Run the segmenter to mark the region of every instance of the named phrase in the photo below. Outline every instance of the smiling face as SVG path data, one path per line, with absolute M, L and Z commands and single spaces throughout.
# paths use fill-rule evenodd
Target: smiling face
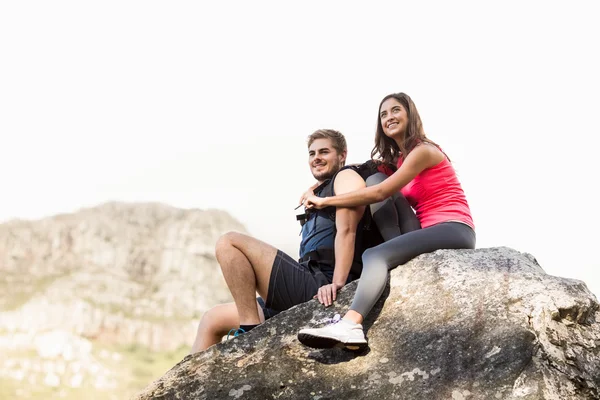
M 345 151 L 341 154 L 333 147 L 332 140 L 328 138 L 320 138 L 314 140 L 309 147 L 309 165 L 312 174 L 317 181 L 322 182 L 333 177 L 341 168 L 344 164 L 346 156 Z
M 402 140 L 405 134 L 408 124 L 408 115 L 404 106 L 395 98 L 391 97 L 383 102 L 380 108 L 380 113 L 379 115 L 382 129 L 385 135 L 395 140 Z

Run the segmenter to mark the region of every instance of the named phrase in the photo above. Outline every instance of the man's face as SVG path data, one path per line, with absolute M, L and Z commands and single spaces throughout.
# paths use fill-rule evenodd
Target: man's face
M 346 153 L 339 154 L 332 145 L 331 139 L 325 138 L 321 138 L 313 141 L 309 148 L 309 166 L 315 179 L 320 182 L 333 177 L 342 167 L 346 157 Z

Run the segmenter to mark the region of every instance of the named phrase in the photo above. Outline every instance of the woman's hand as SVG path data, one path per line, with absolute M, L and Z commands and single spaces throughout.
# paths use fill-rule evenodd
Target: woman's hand
M 310 189 L 305 192 L 301 196 L 298 204 L 303 205 L 305 202 L 309 197 L 314 195 L 314 193 L 312 189 Z
M 318 197 L 314 195 L 310 195 L 305 199 L 304 204 L 305 208 L 310 209 L 314 208 L 317 209 L 321 209 L 325 207 L 325 199 L 321 197 Z
M 301 205 L 305 202 L 307 198 L 314 195 L 314 189 L 318 187 L 318 182 L 314 184 L 305 192 L 304 192 L 300 198 L 299 204 Z
M 344 286 L 343 285 L 339 285 L 335 283 L 330 283 L 332 284 L 325 285 L 319 288 L 318 293 L 313 297 L 318 299 L 320 303 L 327 307 L 332 305 L 333 301 L 335 301 L 337 296 L 337 291 Z

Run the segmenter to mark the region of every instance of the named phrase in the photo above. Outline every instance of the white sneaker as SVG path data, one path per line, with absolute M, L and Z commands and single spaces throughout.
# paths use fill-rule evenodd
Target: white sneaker
M 321 349 L 336 347 L 341 347 L 350 350 L 361 350 L 367 347 L 367 341 L 365 338 L 362 325 L 353 323 L 342 319 L 338 322 L 319 328 L 303 329 L 299 331 L 298 336 L 299 341 L 305 345 L 311 347 Z

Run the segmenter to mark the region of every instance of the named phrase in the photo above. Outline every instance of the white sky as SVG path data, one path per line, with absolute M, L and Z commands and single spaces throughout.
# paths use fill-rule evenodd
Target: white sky
M 223 208 L 243 222 L 252 234 L 291 253 L 297 252 L 299 227 L 293 210 L 301 193 L 312 181 L 307 165 L 305 137 L 319 127 L 342 130 L 349 143 L 349 162 L 363 162 L 370 156 L 379 101 L 387 93 L 405 91 L 416 101 L 428 136 L 444 148 L 455 164 L 474 214 L 479 247 L 508 246 L 532 253 L 549 274 L 584 280 L 596 295 L 600 295 L 600 264 L 596 251 L 600 214 L 596 208 L 599 166 L 593 156 L 598 153 L 600 73 L 598 46 L 600 31 L 593 0 L 572 2 L 383 2 L 319 1 L 289 2 L 107 1 L 8 1 L 0 3 L 0 221 L 16 218 L 37 218 L 113 200 L 166 202 L 177 207 Z

